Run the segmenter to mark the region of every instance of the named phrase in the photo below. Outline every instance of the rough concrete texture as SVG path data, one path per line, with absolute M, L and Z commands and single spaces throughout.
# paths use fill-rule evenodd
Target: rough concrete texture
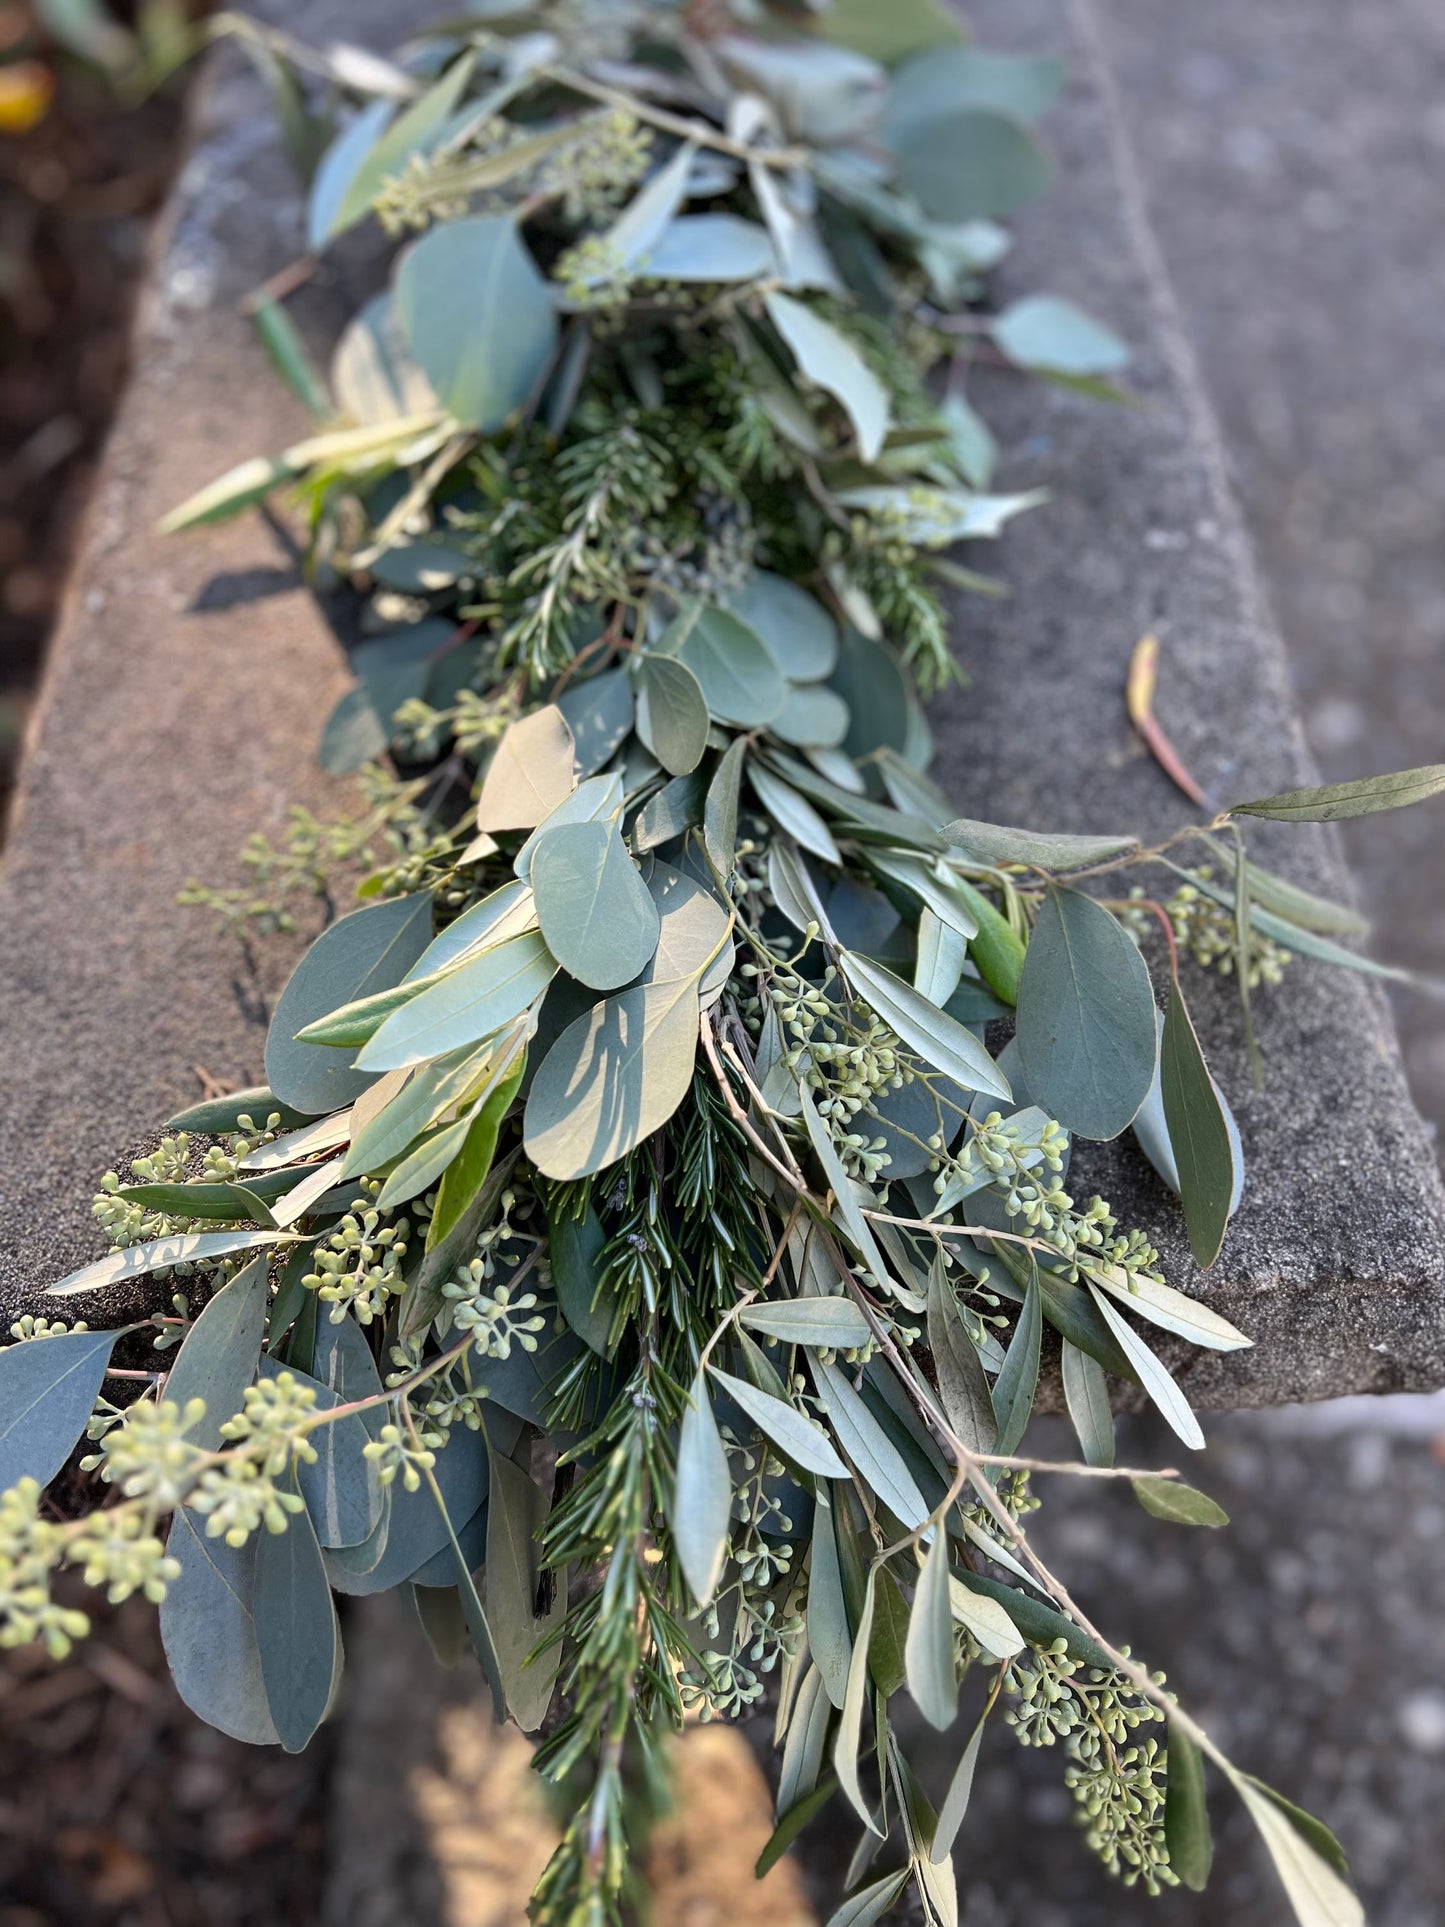
M 1043 286 L 1080 301 L 1129 338 L 1135 405 L 1117 409 L 1000 377 L 986 398 L 1007 447 L 1006 486 L 1053 485 L 1049 507 L 1014 524 L 996 559 L 1014 592 L 1005 603 L 965 602 L 956 627 L 973 688 L 948 695 L 934 711 L 942 777 L 964 814 L 1015 823 L 1158 834 L 1190 819 L 1190 808 L 1131 735 L 1121 698 L 1126 665 L 1139 636 L 1154 630 L 1164 649 L 1157 710 L 1187 763 L 1219 804 L 1317 779 L 1293 715 L 1282 648 L 1266 611 L 1224 473 L 1218 442 L 1149 225 L 1090 6 L 1055 0 L 986 0 L 969 13 L 986 44 L 1067 50 L 1075 78 L 1048 128 L 1058 167 L 1053 191 L 1023 217 L 1001 293 Z M 1204 1282 L 1186 1254 L 1174 1204 L 1125 1139 L 1077 1158 L 1074 1187 L 1098 1190 L 1159 1241 L 1174 1281 L 1198 1290 L 1257 1340 L 1248 1353 L 1170 1355 L 1196 1404 L 1241 1405 L 1439 1384 L 1445 1378 L 1444 1217 L 1431 1146 L 1409 1101 L 1384 999 L 1355 975 L 1301 963 L 1255 1001 L 1268 1078 L 1263 1094 L 1251 1093 L 1236 999 L 1230 983 L 1191 970 L 1186 982 L 1206 1049 L 1240 1117 L 1252 1180 L 1220 1261 Z M 1254 843 L 1263 860 L 1327 894 L 1348 891 L 1334 837 L 1302 826 L 1266 826 Z
M 1235 478 L 1283 634 L 1311 748 L 1332 781 L 1360 771 L 1439 761 L 1445 754 L 1445 376 L 1445 250 L 1440 246 L 1439 189 L 1445 153 L 1445 11 L 1433 0 L 1311 0 L 1215 0 L 1205 13 L 1159 0 L 1100 0 L 1100 9 L 1157 231 L 1229 449 Z M 1347 824 L 1343 837 L 1365 908 L 1376 918 L 1378 955 L 1439 978 L 1445 958 L 1445 906 L 1438 890 L 1441 817 L 1427 810 Z M 1407 1071 L 1424 1115 L 1445 1124 L 1445 1005 L 1407 992 L 1394 1000 Z

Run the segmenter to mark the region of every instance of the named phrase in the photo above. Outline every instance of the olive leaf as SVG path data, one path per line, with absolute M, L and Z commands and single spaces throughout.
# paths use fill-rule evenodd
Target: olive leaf
M 1159 1064 L 1162 1099 L 1191 1248 L 1198 1263 L 1206 1269 L 1218 1257 L 1235 1199 L 1237 1174 L 1234 1136 L 1205 1061 L 1176 976 L 1163 1028 Z
M 1112 1409 L 1104 1370 L 1095 1357 L 1065 1339 L 1062 1346 L 1062 1380 L 1067 1411 L 1076 1433 L 1086 1465 L 1109 1469 L 1114 1463 L 1115 1443 Z
M 824 1498 L 821 1486 L 816 1494 L 806 1611 L 808 1647 L 828 1701 L 840 1711 L 843 1705 L 853 1644 L 839 1559 L 832 1502 Z
M 0 1349 L 0 1493 L 28 1477 L 44 1487 L 62 1467 L 91 1417 L 118 1333 L 86 1331 L 27 1340 Z
M 1030 1254 L 1028 1282 L 1021 1311 L 1002 1366 L 995 1381 L 992 1395 L 998 1426 L 995 1452 L 1006 1456 L 1016 1452 L 1032 1413 L 1039 1373 L 1042 1330 L 1042 1292 L 1038 1267 Z
M 910 1867 L 905 1867 L 881 1877 L 847 1898 L 828 1919 L 827 1927 L 874 1927 L 890 1910 L 910 1877 Z
M 723 1567 L 732 1501 L 732 1485 L 727 1459 L 708 1397 L 705 1372 L 700 1370 L 692 1385 L 681 1425 L 669 1520 L 678 1557 L 696 1603 L 702 1609 L 712 1600 Z
M 930 1266 L 927 1311 L 928 1342 L 937 1374 L 939 1395 L 950 1425 L 961 1442 L 972 1452 L 992 1453 L 997 1433 L 997 1420 L 979 1352 L 965 1326 L 941 1253 Z
M 1254 815 L 1290 821 L 1333 821 L 1407 806 L 1445 791 L 1445 763 L 1334 784 L 1283 792 L 1260 800 L 1231 806 L 1227 815 Z
M 918 1529 L 928 1517 L 929 1509 L 902 1454 L 849 1381 L 844 1370 L 810 1352 L 809 1362 L 818 1392 L 824 1402 L 830 1424 L 838 1442 L 866 1484 L 907 1530 Z
M 849 1472 L 822 1428 L 790 1403 L 774 1397 L 712 1365 L 713 1377 L 786 1457 L 804 1470 L 823 1477 L 846 1478 Z
M 890 408 L 887 391 L 850 340 L 806 303 L 774 290 L 763 296 L 768 315 L 787 345 L 805 379 L 833 395 L 850 418 L 864 462 L 877 460 L 889 425 Z
M 291 1241 L 288 1232 L 253 1230 L 174 1234 L 117 1250 L 73 1273 L 48 1290 L 48 1296 L 68 1296 L 113 1285 L 156 1270 L 170 1269 L 180 1265 L 202 1263 L 246 1250 L 254 1250 Z
M 738 810 L 744 760 L 747 753 L 746 739 L 736 738 L 718 763 L 708 789 L 704 814 L 704 841 L 708 858 L 721 878 L 728 879 L 733 871 L 736 853 Z
M 1203 1762 L 1198 1746 L 1177 1720 L 1170 1721 L 1167 1751 L 1167 1781 L 1164 1820 L 1165 1836 L 1171 1867 L 1183 1884 L 1195 1892 L 1202 1892 L 1207 1885 L 1213 1858 L 1213 1843 L 1205 1796 Z
M 520 1046 L 511 1068 L 500 1076 L 470 1120 L 460 1148 L 445 1168 L 427 1231 L 426 1250 L 434 1250 L 455 1229 L 471 1202 L 478 1196 L 492 1167 L 500 1132 L 525 1073 L 527 1052 Z
M 1129 364 L 1129 349 L 1119 338 L 1071 302 L 1054 296 L 1034 295 L 1013 303 L 990 323 L 995 344 L 1017 365 L 1046 372 L 1076 376 L 1095 376 L 1116 373 Z
M 539 932 L 530 932 L 510 939 L 466 962 L 393 1013 L 380 1027 L 356 1060 L 368 1072 L 389 1071 L 425 1062 L 491 1036 L 515 1020 L 541 997 L 556 973 L 557 964 Z
M 1158 1518 L 1181 1524 L 1217 1528 L 1228 1524 L 1228 1516 L 1218 1504 L 1200 1491 L 1177 1480 L 1137 1476 L 1131 1482 L 1134 1493 L 1143 1509 Z
M 1118 1313 L 1105 1293 L 1091 1282 L 1090 1293 L 1098 1309 L 1148 1394 L 1182 1442 L 1191 1449 L 1202 1450 L 1205 1443 L 1199 1424 L 1175 1380 L 1157 1357 Z
M 832 864 L 841 865 L 843 858 L 827 825 L 814 807 L 770 772 L 766 765 L 752 759 L 748 764 L 748 778 L 760 803 L 780 828 L 813 854 Z
M 1008 1083 L 986 1050 L 970 1032 L 884 966 L 846 950 L 840 956 L 844 974 L 852 987 L 899 1037 L 927 1063 L 968 1090 L 978 1091 L 1009 1100 L 1012 1094 Z
M 1012 828 L 959 817 L 943 825 L 941 833 L 947 843 L 958 848 L 980 864 L 991 866 L 1014 863 L 1060 872 L 1091 866 L 1138 848 L 1138 837 L 1131 835 L 1052 834 Z
M 862 1790 L 858 1769 L 862 1735 L 862 1722 L 870 1684 L 869 1651 L 874 1624 L 877 1567 L 869 1566 L 845 1688 L 844 1700 L 834 1746 L 833 1761 L 839 1783 L 853 1808 L 870 1832 L 881 1833 Z
M 741 1323 L 769 1338 L 786 1343 L 845 1350 L 857 1349 L 867 1344 L 872 1332 L 861 1309 L 851 1299 L 831 1296 L 779 1301 L 754 1302 L 740 1313 Z
M 1366 1927 L 1364 1909 L 1343 1878 L 1320 1852 L 1314 1838 L 1301 1828 L 1300 1821 L 1318 1829 L 1318 1824 L 1247 1775 L 1230 1772 L 1230 1778 L 1262 1838 L 1301 1927 Z
M 929 1857 L 937 1865 L 949 1855 L 968 1807 L 986 1720 L 982 1716 L 975 1725 L 951 1778 L 937 1817 Z
M 909 1691 L 924 1718 L 937 1730 L 947 1730 L 957 1715 L 958 1686 L 955 1669 L 953 1628 L 949 1589 L 949 1560 L 947 1536 L 941 1528 L 935 1530 L 933 1541 L 925 1556 L 909 1619 L 905 1653 Z
M 566 1569 L 554 1576 L 553 1593 L 545 1612 L 536 1610 L 541 1580 L 539 1534 L 547 1513 L 546 1495 L 520 1467 L 496 1452 L 492 1454 L 486 1554 L 486 1614 L 509 1713 L 523 1732 L 533 1732 L 545 1718 L 562 1657 L 561 1643 L 544 1644 L 567 1613 Z

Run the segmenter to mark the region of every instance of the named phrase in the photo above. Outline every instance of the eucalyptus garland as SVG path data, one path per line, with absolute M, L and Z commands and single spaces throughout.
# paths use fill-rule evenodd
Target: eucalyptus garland
M 1010 214 L 1047 176 L 1034 125 L 1061 83 L 1056 64 L 977 51 L 935 6 L 475 0 L 467 19 L 385 61 L 340 49 L 319 57 L 243 20 L 229 22 L 273 84 L 309 187 L 312 250 L 374 217 L 397 243 L 388 284 L 352 320 L 323 379 L 272 293 L 257 316 L 276 361 L 320 419 L 308 440 L 227 475 L 171 518 L 181 528 L 288 488 L 310 513 L 313 567 L 364 592 L 369 633 L 321 747 L 328 768 L 366 773 L 363 815 L 251 846 L 252 890 L 192 892 L 239 922 L 287 923 L 295 894 L 360 871 L 359 902 L 308 949 L 274 1011 L 263 1087 L 197 1105 L 95 1200 L 111 1252 L 54 1288 L 86 1322 L 21 1320 L 0 1360 L 0 1643 L 39 1639 L 62 1656 L 87 1622 L 51 1590 L 58 1569 L 156 1600 L 175 1681 L 198 1714 L 240 1739 L 302 1748 L 333 1705 L 343 1657 L 334 1597 L 405 1588 L 440 1652 L 467 1643 L 570 1816 L 531 1909 L 549 1927 L 620 1922 L 631 1903 L 631 1797 L 685 1717 L 738 1719 L 771 1700 L 780 1764 L 772 1861 L 824 1809 L 852 1808 L 862 1831 L 836 1927 L 880 1920 L 911 1888 L 927 1921 L 957 1922 L 952 1858 L 990 1718 L 1059 1753 L 1090 1847 L 1129 1885 L 1204 1887 L 1211 1864 L 1206 1759 L 1248 1806 L 1302 1923 L 1362 1920 L 1328 1830 L 1229 1762 L 1164 1684 L 1082 1614 L 1025 1530 L 1037 1472 L 1128 1478 L 1149 1512 L 1219 1526 L 1220 1509 L 1174 1475 L 1115 1466 L 1110 1381 L 1143 1389 L 1188 1448 L 1204 1441 L 1156 1335 L 1228 1351 L 1249 1339 L 1164 1278 L 1148 1235 L 1067 1188 L 1072 1141 L 1133 1134 L 1177 1194 L 1198 1262 L 1217 1256 L 1243 1180 L 1239 1135 L 1190 1024 L 1177 957 L 1234 972 L 1244 999 L 1294 952 L 1354 967 L 1357 920 L 1249 860 L 1241 818 L 1325 819 L 1402 804 L 1445 787 L 1440 768 L 1244 803 L 1161 843 L 961 821 L 931 781 L 923 694 L 952 674 L 942 590 L 994 586 L 949 554 L 1035 503 L 991 492 L 995 445 L 967 390 L 980 359 L 1107 393 L 1125 357 L 1111 333 L 1057 297 L 984 305 Z M 1045 1361 L 1057 1357 L 1081 1462 L 1044 1466 L 1020 1453 Z M 952 1783 L 925 1793 L 910 1766 L 901 1698 L 959 1742 Z M 84 1432 L 96 1478 L 77 1517 L 41 1498 Z M 145 1274 L 158 1282 L 153 1316 L 112 1330 L 107 1291 Z M 1143 948 L 1152 931 L 1169 959 L 1162 1019 Z

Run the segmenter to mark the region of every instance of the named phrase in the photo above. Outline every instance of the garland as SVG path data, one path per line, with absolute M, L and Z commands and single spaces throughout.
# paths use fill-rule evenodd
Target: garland
M 62 1656 L 87 1622 L 51 1593 L 56 1570 L 157 1600 L 176 1684 L 198 1714 L 244 1740 L 304 1747 L 333 1701 L 342 1655 L 333 1596 L 409 1586 L 439 1651 L 466 1640 L 571 1816 L 532 1905 L 538 1923 L 615 1923 L 628 1905 L 632 1794 L 683 1717 L 739 1718 L 775 1683 L 779 1823 L 763 1869 L 835 1798 L 864 1829 L 835 1927 L 879 1920 L 910 1887 L 929 1922 L 957 1920 L 951 1855 L 991 1715 L 1031 1746 L 1058 1742 L 1090 1846 L 1127 1884 L 1204 1887 L 1211 1862 L 1205 1759 L 1245 1801 L 1302 1923 L 1362 1920 L 1329 1832 L 1233 1765 L 1163 1684 L 1081 1613 L 1024 1529 L 1037 1470 L 1129 1478 L 1149 1512 L 1207 1527 L 1224 1515 L 1177 1476 L 1115 1467 L 1109 1378 L 1142 1387 L 1188 1447 L 1203 1435 L 1148 1332 L 1227 1350 L 1248 1338 L 1163 1280 L 1148 1237 L 1066 1189 L 1072 1139 L 1134 1135 L 1177 1193 L 1198 1262 L 1216 1257 L 1243 1178 L 1238 1132 L 1200 1052 L 1177 973 L 1179 951 L 1236 974 L 1243 1000 L 1293 952 L 1350 965 L 1355 919 L 1248 861 L 1240 818 L 1324 819 L 1407 803 L 1445 786 L 1442 769 L 1263 799 L 1151 847 L 1133 835 L 1048 835 L 957 818 L 929 779 L 924 695 L 952 673 L 941 590 L 994 587 L 947 551 L 996 532 L 1037 498 L 991 494 L 994 444 L 966 389 L 980 359 L 1108 394 L 1121 344 L 1066 301 L 1035 295 L 996 314 L 980 306 L 1011 213 L 1046 177 L 1033 125 L 1060 84 L 1055 64 L 979 53 L 934 9 L 506 0 L 390 62 L 305 51 L 244 21 L 228 21 L 274 85 L 296 155 L 313 160 L 308 238 L 316 251 L 373 214 L 399 242 L 389 286 L 351 321 L 324 380 L 270 294 L 257 318 L 278 366 L 320 417 L 313 437 L 227 475 L 171 518 L 178 529 L 290 488 L 311 515 L 313 565 L 365 588 L 371 632 L 321 745 L 329 769 L 366 772 L 366 815 L 248 846 L 254 890 L 190 892 L 237 924 L 288 925 L 291 899 L 350 866 L 360 898 L 303 956 L 270 1025 L 264 1088 L 200 1104 L 96 1199 L 112 1252 L 60 1284 L 102 1327 L 24 1319 L 0 1359 L 0 1559 L 0 1642 L 40 1639 Z M 1082 1463 L 1043 1467 L 1020 1453 L 1050 1328 Z M 912 1773 L 891 1708 L 904 1690 L 930 1725 L 960 1732 L 957 1770 L 935 1807 Z M 105 1502 L 66 1520 L 40 1499 L 84 1431 Z M 169 1307 L 120 1331 L 104 1328 L 105 1287 L 149 1274 Z M 1163 925 L 1170 970 L 1161 1020 L 1140 941 Z M 1167 905 L 1133 883 L 1147 866 L 1174 880 Z

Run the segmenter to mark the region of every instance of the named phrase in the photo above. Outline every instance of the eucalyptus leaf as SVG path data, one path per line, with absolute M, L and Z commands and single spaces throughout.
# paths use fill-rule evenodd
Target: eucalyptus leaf
M 655 952 L 661 928 L 659 912 L 621 838 L 615 822 L 576 823 L 543 832 L 532 863 L 531 878 L 542 935 L 553 956 L 577 980 L 597 990 L 616 989 L 640 974 Z
M 331 1113 L 353 1102 L 373 1082 L 370 1076 L 354 1067 L 338 1051 L 297 1041 L 297 1033 L 345 1005 L 398 985 L 424 951 L 432 936 L 432 904 L 429 892 L 370 904 L 328 927 L 308 949 L 276 1004 L 266 1042 L 266 1073 L 271 1089 L 294 1109 L 312 1114 Z
M 759 635 L 781 670 L 793 683 L 812 683 L 829 677 L 836 666 L 840 647 L 837 623 L 819 600 L 789 578 L 764 570 L 754 570 L 728 603 L 729 610 Z
M 1027 949 L 1020 987 L 1016 1040 L 1025 1077 L 1035 1101 L 1074 1135 L 1097 1139 L 1115 1138 L 1128 1126 L 1147 1096 L 1156 1068 L 1156 1028 L 1154 1004 L 1147 969 L 1137 946 L 1108 911 L 1083 893 L 1050 886 Z
M 1196 1893 L 1206 1890 L 1213 1859 L 1213 1843 L 1206 1801 L 1202 1754 L 1193 1739 L 1175 1719 L 1168 1724 L 1167 1775 L 1164 1826 L 1170 1866 L 1182 1883 Z
M 20 1342 L 0 1348 L 0 1492 L 6 1492 L 27 1476 L 43 1487 L 58 1473 L 85 1430 L 101 1389 L 118 1332 L 69 1332 Z
M 788 684 L 764 641 L 738 617 L 719 607 L 696 601 L 689 603 L 663 633 L 648 655 L 675 659 L 693 673 L 713 719 L 742 728 L 753 728 L 769 723 L 784 708 Z
M 549 1224 L 549 1256 L 558 1304 L 569 1326 L 598 1357 L 607 1357 L 615 1304 L 611 1295 L 601 1291 L 600 1262 L 608 1237 L 591 1204 L 581 1218 L 565 1214 Z
M 268 1704 L 254 1619 L 256 1535 L 239 1549 L 206 1535 L 202 1521 L 183 1507 L 174 1515 L 166 1551 L 181 1567 L 179 1576 L 169 1581 L 159 1612 L 162 1641 L 171 1676 L 182 1700 L 199 1718 L 231 1737 L 255 1745 L 277 1744 L 280 1738 Z
M 902 180 L 930 220 L 953 224 L 1012 213 L 1047 187 L 1051 173 L 1046 156 L 1024 123 L 1011 113 L 959 103 L 941 112 L 894 125 L 893 144 Z
M 492 1453 L 486 1563 L 486 1610 L 509 1713 L 523 1732 L 534 1732 L 546 1716 L 563 1653 L 559 1641 L 539 1651 L 567 1611 L 566 1573 L 558 1574 L 548 1610 L 540 1615 L 535 1608 L 541 1579 L 539 1535 L 547 1514 L 546 1497 L 532 1479 L 510 1460 Z
M 560 708 L 550 703 L 511 724 L 500 739 L 484 776 L 477 806 L 477 827 L 488 832 L 534 828 L 569 797 L 576 786 L 572 733 Z
M 337 1659 L 338 1625 L 321 1551 L 307 1511 L 289 1515 L 284 1532 L 259 1531 L 256 1536 L 253 1606 L 254 1626 L 267 1704 L 283 1749 L 294 1753 L 303 1750 L 319 1727 L 330 1702 Z
M 117 1197 L 142 1206 L 148 1211 L 164 1212 L 173 1217 L 231 1222 L 243 1218 L 264 1227 L 274 1227 L 277 1222 L 271 1210 L 256 1190 L 234 1183 L 188 1183 L 174 1182 L 122 1186 L 114 1193 Z
M 1160 1046 L 1159 1073 L 1163 1104 L 1191 1248 L 1200 1267 L 1208 1268 L 1219 1254 L 1236 1197 L 1237 1175 L 1235 1143 L 1225 1111 L 1207 1067 L 1177 979 L 1173 983 Z
M 746 739 L 736 738 L 720 760 L 708 788 L 704 816 L 704 841 L 708 858 L 721 878 L 730 879 L 735 863 L 739 799 L 744 761 L 747 751 Z
M 504 215 L 480 215 L 435 225 L 403 253 L 395 277 L 397 312 L 410 347 L 441 402 L 460 424 L 486 434 L 499 429 L 538 389 L 556 346 L 557 316 L 549 288 L 520 239 L 514 222 Z
M 994 343 L 1017 365 L 1037 371 L 1077 376 L 1094 376 L 1116 373 L 1129 364 L 1129 350 L 1123 341 L 1071 302 L 1054 296 L 1034 295 L 1013 303 L 991 322 Z
M 639 736 L 664 769 L 677 776 L 695 770 L 706 748 L 710 725 L 709 708 L 697 675 L 685 663 L 661 654 L 644 655 L 638 669 L 636 726 Z
M 778 271 L 778 261 L 770 235 L 762 225 L 724 211 L 684 215 L 674 219 L 638 271 L 640 280 L 727 284 L 773 277 Z
M 554 700 L 573 736 L 575 766 L 583 777 L 590 777 L 614 756 L 633 728 L 635 708 L 630 675 L 624 666 L 575 681 Z
M 268 1304 L 268 1259 L 264 1254 L 248 1263 L 234 1279 L 212 1297 L 184 1338 L 166 1382 L 165 1398 L 182 1408 L 194 1397 L 205 1401 L 205 1417 L 187 1433 L 189 1441 L 206 1452 L 220 1448 L 222 1424 L 241 1411 L 245 1392 L 256 1376 Z

